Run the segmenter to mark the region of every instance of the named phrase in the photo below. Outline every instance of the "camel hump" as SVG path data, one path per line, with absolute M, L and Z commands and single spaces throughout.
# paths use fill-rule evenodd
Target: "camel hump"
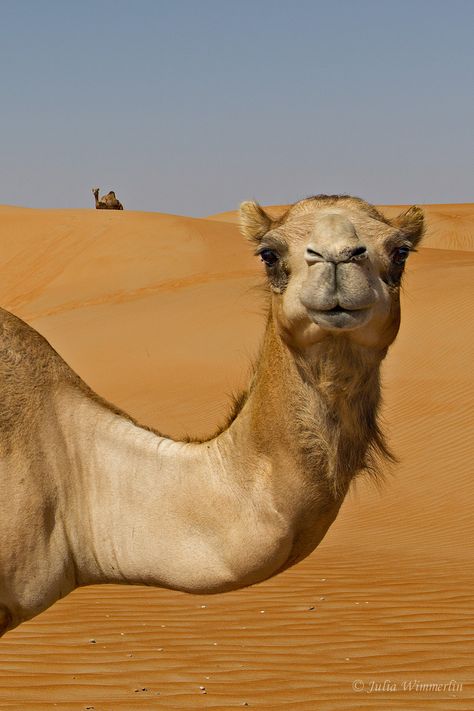
M 0 309 L 0 455 L 7 450 L 15 437 L 22 439 L 30 437 L 39 421 L 38 416 L 44 409 L 44 403 L 60 383 L 74 383 L 78 378 L 60 356 L 38 332 L 27 324 L 7 311 Z
M 121 203 L 117 198 L 114 191 L 109 191 L 109 193 L 100 200 L 102 200 L 107 204 L 109 208 L 116 209 L 123 209 L 123 205 Z
M 40 413 L 44 411 L 46 401 L 62 386 L 72 387 L 112 412 L 133 421 L 128 414 L 105 400 L 92 391 L 61 357 L 43 336 L 26 323 L 6 310 L 0 308 L 0 456 L 11 440 L 12 433 L 16 433 L 21 437 L 29 437 L 39 420 Z
M 49 384 L 62 379 L 67 379 L 74 373 L 43 336 L 19 318 L 4 309 L 0 309 L 0 403 L 3 397 L 5 385 L 16 383 L 19 389 L 26 386 L 29 380 L 36 387 Z

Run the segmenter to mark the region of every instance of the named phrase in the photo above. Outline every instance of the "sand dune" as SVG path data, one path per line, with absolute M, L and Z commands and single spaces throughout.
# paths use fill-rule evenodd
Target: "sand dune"
M 77 591 L 37 618 L 6 635 L 0 643 L 0 710 L 151 709 L 230 709 L 235 708 L 327 710 L 358 709 L 474 709 L 473 638 L 473 495 L 472 484 L 473 354 L 474 205 L 426 205 L 429 228 L 425 247 L 410 258 L 403 298 L 402 329 L 384 367 L 386 429 L 400 462 L 379 488 L 363 480 L 357 483 L 321 546 L 302 563 L 274 579 L 247 590 L 209 597 L 143 588 L 95 587 Z M 201 219 L 149 213 L 1 208 L 0 303 L 36 327 L 92 387 L 142 421 L 175 436 L 210 433 L 226 412 L 228 394 L 242 386 L 262 331 L 264 300 L 258 288 L 260 267 L 238 233 L 233 212 Z M 445 689 L 423 689 L 422 683 L 450 683 Z

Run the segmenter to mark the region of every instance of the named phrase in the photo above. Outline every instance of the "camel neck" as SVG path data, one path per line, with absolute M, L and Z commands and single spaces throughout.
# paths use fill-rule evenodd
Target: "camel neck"
M 112 582 L 145 583 L 194 592 L 218 592 L 245 586 L 264 579 L 303 558 L 316 547 L 334 519 L 352 477 L 367 465 L 379 436 L 375 418 L 379 399 L 378 364 L 370 363 L 368 356 L 335 343 L 322 344 L 308 357 L 293 351 L 280 339 L 270 321 L 266 331 L 262 352 L 246 401 L 230 427 L 209 442 L 192 443 L 175 442 L 145 430 L 75 389 L 67 388 L 57 394 L 58 446 L 67 449 L 66 460 L 75 464 L 62 494 L 64 528 L 74 556 L 77 583 Z M 334 348 L 343 366 L 335 366 Z M 58 492 L 62 480 L 58 475 Z
M 337 336 L 330 336 L 305 351 L 294 349 L 281 339 L 271 317 L 268 322 L 261 353 L 242 413 L 234 423 L 235 429 L 242 428 L 241 438 L 250 440 L 254 450 L 276 462 L 291 463 L 291 468 L 304 482 L 315 483 L 336 499 L 344 496 L 353 477 L 365 469 L 374 469 L 378 455 L 390 457 L 377 422 L 377 416 L 380 400 L 380 364 L 385 353 L 351 343 Z

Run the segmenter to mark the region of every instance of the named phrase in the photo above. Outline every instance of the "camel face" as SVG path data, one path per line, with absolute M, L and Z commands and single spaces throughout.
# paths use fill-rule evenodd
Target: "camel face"
M 243 203 L 242 222 L 244 231 L 257 245 L 256 255 L 260 255 L 265 265 L 273 303 L 273 314 L 285 339 L 300 347 L 309 346 L 331 336 L 340 336 L 361 344 L 386 348 L 395 338 L 399 325 L 399 288 L 405 260 L 420 238 L 422 229 L 421 211 L 416 208 L 390 222 L 368 204 L 353 198 L 318 197 L 294 204 L 280 220 L 264 220 L 261 208 L 253 203 Z
M 385 258 L 389 256 L 391 239 L 395 237 L 396 230 L 381 223 L 380 229 L 375 220 L 364 216 L 360 217 L 347 211 L 335 212 L 331 210 L 317 212 L 308 219 L 307 215 L 298 217 L 279 228 L 280 234 L 288 245 L 286 258 L 288 278 L 287 286 L 281 293 L 274 295 L 276 311 L 288 330 L 300 332 L 303 326 L 307 344 L 319 341 L 330 333 L 341 333 L 364 329 L 362 333 L 356 334 L 358 339 L 365 336 L 373 340 L 376 335 L 375 331 L 384 331 L 392 315 L 397 313 L 398 293 L 384 279 L 386 267 Z

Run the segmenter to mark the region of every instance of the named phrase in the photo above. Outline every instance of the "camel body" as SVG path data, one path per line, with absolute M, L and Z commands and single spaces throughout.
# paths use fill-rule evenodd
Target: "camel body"
M 321 198 L 305 211 L 298 202 L 293 213 L 274 221 L 254 202 L 242 206 L 243 231 L 256 244 L 267 266 L 270 293 L 269 315 L 261 353 L 249 388 L 228 426 L 206 442 L 176 442 L 137 424 L 133 419 L 95 394 L 34 329 L 6 311 L 0 311 L 0 391 L 1 395 L 0 444 L 0 633 L 41 612 L 78 586 L 107 582 L 154 585 L 195 593 L 222 592 L 257 583 L 296 563 L 314 550 L 334 520 L 353 478 L 389 454 L 376 421 L 380 397 L 379 366 L 399 327 L 398 286 L 379 279 L 382 262 L 369 253 L 362 268 L 359 263 L 360 251 L 348 237 L 348 220 L 383 233 L 383 245 L 417 243 L 423 225 L 417 212 L 377 226 L 381 217 L 367 211 L 373 207 Z M 336 263 L 322 253 L 327 243 L 341 255 L 350 243 L 350 256 Z M 268 255 L 272 251 L 280 256 L 277 269 Z M 331 306 L 334 291 L 342 305 Z M 299 287 L 292 293 L 292 279 Z
M 242 418 L 217 438 L 202 444 L 176 442 L 149 431 L 93 394 L 40 335 L 8 312 L 0 311 L 2 351 L 11 348 L 15 358 L 16 378 L 2 377 L 9 387 L 8 404 L 22 419 L 5 422 L 0 473 L 2 484 L 0 543 L 0 601 L 4 621 L 10 628 L 42 611 L 78 586 L 106 582 L 158 585 L 196 593 L 221 592 L 264 580 L 284 566 L 291 553 L 294 535 L 285 515 L 286 499 L 273 490 L 271 479 L 287 480 L 286 497 L 302 498 L 284 452 L 275 453 L 276 464 L 248 446 L 245 459 L 239 452 L 239 438 L 248 439 L 245 431 L 253 426 Z M 327 506 L 318 518 L 318 503 L 321 493 L 306 485 L 304 496 L 315 498 L 314 522 L 307 545 L 311 549 L 320 541 L 337 512 L 340 502 Z M 35 376 L 30 359 L 33 353 L 45 387 L 34 389 Z M 28 382 L 33 395 L 28 403 L 22 400 L 20 391 Z
M 123 206 L 121 202 L 117 199 L 114 191 L 110 191 L 105 195 L 104 195 L 99 198 L 99 188 L 93 188 L 92 191 L 95 201 L 95 208 L 98 209 L 123 210 Z

